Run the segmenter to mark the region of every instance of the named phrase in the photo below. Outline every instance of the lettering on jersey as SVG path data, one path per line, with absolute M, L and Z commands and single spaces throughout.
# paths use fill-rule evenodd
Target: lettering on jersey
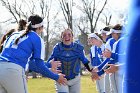
M 24 36 L 23 38 L 20 38 L 18 44 L 19 44 L 28 38 L 28 36 Z M 12 44 L 11 48 L 17 48 L 17 45 L 16 44 Z M 14 41 L 15 43 L 15 40 Z

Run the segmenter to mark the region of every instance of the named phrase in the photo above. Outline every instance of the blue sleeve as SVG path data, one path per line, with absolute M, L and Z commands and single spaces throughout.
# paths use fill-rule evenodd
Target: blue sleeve
M 45 49 L 44 40 L 35 33 L 31 33 L 33 34 L 30 36 L 31 41 L 32 39 L 33 51 L 33 56 L 32 54 L 33 58 L 41 59 L 44 60 L 45 54 Z
M 104 70 L 99 70 L 101 71 L 97 72 L 98 76 L 100 76 L 104 74 L 105 73 Z
M 52 54 L 47 61 L 46 63 L 45 61 L 45 65 L 49 68 L 51 68 L 52 67 L 50 61 L 54 58 Z
M 51 63 L 49 62 L 45 62 L 45 65 L 49 68 L 51 68 Z
M 50 71 L 47 66 L 46 67 L 43 61 L 44 60 L 39 59 L 35 59 L 31 61 L 29 65 L 29 69 L 38 73 L 40 73 L 44 76 L 50 78 L 54 80 L 58 80 L 59 78 L 60 77 L 56 74 Z
M 56 61 L 56 57 L 55 56 L 58 49 L 57 50 L 57 45 L 56 45 L 53 50 L 52 53 L 45 64 L 47 67 L 51 68 L 52 67 L 50 62 L 54 57 L 55 62 Z
M 83 64 L 89 63 L 89 60 L 85 57 L 84 50 L 82 50 L 79 55 L 79 57 Z
M 117 60 L 118 60 L 118 53 L 112 53 L 111 56 L 112 59 Z
M 108 63 L 106 62 L 110 61 L 110 58 L 108 58 L 102 62 L 98 67 L 99 72 L 101 69 L 103 69 L 103 67 Z

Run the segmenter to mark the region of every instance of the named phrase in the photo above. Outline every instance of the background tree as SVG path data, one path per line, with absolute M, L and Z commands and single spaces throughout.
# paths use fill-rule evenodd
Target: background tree
M 70 27 L 72 29 L 73 29 L 73 25 L 72 21 L 73 17 L 72 14 L 73 0 L 59 0 L 60 6 L 63 12 L 64 17 L 66 22 L 69 28 Z
M 81 7 L 80 10 L 81 10 L 85 13 L 89 21 L 91 31 L 90 29 L 91 34 L 92 33 L 95 31 L 97 24 L 98 21 L 101 14 L 105 7 L 107 3 L 107 0 L 104 0 L 104 2 L 105 3 L 101 3 L 103 2 L 103 0 L 81 0 L 83 4 L 83 10 Z M 100 2 L 100 8 L 98 5 L 99 5 L 99 4 Z M 102 4 L 103 4 L 102 6 L 101 4 Z
M 25 0 L 19 0 L 21 1 L 17 0 L 12 1 L 10 0 L 0 0 L 0 2 L 1 2 L 4 7 L 5 5 L 5 7 L 13 17 L 15 22 L 18 23 L 18 20 L 22 18 L 28 19 L 27 18 L 30 16 L 28 15 L 34 14 L 35 8 L 35 4 L 33 0 L 29 0 L 28 2 Z

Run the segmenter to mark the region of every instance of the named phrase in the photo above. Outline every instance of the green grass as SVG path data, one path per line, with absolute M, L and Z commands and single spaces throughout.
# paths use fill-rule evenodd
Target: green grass
M 28 82 L 28 87 L 29 93 L 57 93 L 55 92 L 54 81 L 46 78 L 40 78 L 42 79 L 38 78 L 36 79 L 29 79 Z M 91 76 L 81 76 L 81 93 L 97 93 L 96 88 L 95 82 L 92 82 L 91 78 L 89 77 Z

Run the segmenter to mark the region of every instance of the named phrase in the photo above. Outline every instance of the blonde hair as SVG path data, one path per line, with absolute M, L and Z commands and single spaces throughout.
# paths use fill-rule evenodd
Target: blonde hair
M 69 28 L 68 28 L 66 29 L 62 32 L 61 33 L 61 39 L 62 37 L 64 32 L 66 31 L 70 31 L 73 37 L 73 31 Z

